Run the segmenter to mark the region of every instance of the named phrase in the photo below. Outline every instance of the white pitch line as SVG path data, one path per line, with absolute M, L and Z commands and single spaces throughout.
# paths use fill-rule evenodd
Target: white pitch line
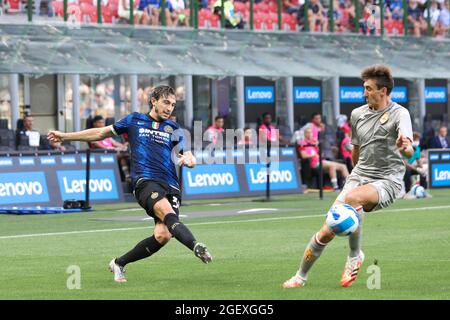
M 147 226 L 145 227 L 122 228 L 108 229 L 86 230 L 76 231 L 62 232 L 48 233 L 28 234 L 18 235 L 4 236 L 0 236 L 0 240 L 7 239 L 25 238 L 34 237 L 56 236 L 61 235 L 83 234 L 88 233 L 99 233 L 106 232 L 125 231 L 145 229 L 152 228 L 152 226 Z M 254 222 L 264 222 L 268 221 L 289 220 L 312 218 L 320 217 L 324 218 L 326 214 L 322 214 L 318 215 L 296 216 L 273 217 L 269 218 L 259 218 L 243 220 L 215 221 L 209 222 L 191 223 L 186 225 L 190 226 L 208 225 L 229 224 L 239 223 Z M 399 209 L 383 210 L 379 213 L 390 212 L 400 212 L 411 211 L 426 210 L 445 209 L 449 209 L 450 205 L 445 206 L 426 207 L 420 208 L 409 208 Z

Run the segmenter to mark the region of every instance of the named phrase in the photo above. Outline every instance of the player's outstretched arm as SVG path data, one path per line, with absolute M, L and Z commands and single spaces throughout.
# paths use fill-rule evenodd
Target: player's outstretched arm
M 196 159 L 194 155 L 193 155 L 191 151 L 186 151 L 182 154 L 179 154 L 180 161 L 179 162 L 180 165 L 183 165 L 188 167 L 191 168 L 195 167 L 196 163 Z
M 108 137 L 112 137 L 114 135 L 110 126 L 106 127 L 98 128 L 93 128 L 81 131 L 75 132 L 68 132 L 68 133 L 57 131 L 50 131 L 47 135 L 47 139 L 52 142 L 75 141 L 86 141 L 86 142 L 103 140 Z

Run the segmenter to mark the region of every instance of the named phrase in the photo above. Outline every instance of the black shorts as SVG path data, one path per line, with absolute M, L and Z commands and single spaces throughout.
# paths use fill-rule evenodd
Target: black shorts
M 138 180 L 135 188 L 133 192 L 136 199 L 141 207 L 145 209 L 147 214 L 155 220 L 155 224 L 159 222 L 163 222 L 156 216 L 153 210 L 155 203 L 164 198 L 168 199 L 169 202 L 176 215 L 179 216 L 179 208 L 181 201 L 181 196 L 180 191 L 166 184 L 157 181 L 151 180 Z

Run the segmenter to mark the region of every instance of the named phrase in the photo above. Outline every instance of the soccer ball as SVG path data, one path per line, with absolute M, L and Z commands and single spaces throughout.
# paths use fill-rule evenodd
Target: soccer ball
M 358 213 L 356 211 L 353 207 L 347 204 L 338 204 L 331 207 L 327 214 L 326 220 L 326 224 L 336 235 L 341 236 L 345 236 L 349 235 L 357 230 L 360 222 Z
M 411 189 L 411 195 L 416 198 L 424 198 L 428 195 L 427 194 L 425 190 L 422 186 L 418 185 L 414 185 Z

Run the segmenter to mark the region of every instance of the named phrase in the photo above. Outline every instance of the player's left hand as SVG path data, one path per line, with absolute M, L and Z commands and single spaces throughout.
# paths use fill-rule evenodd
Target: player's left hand
M 179 156 L 179 164 L 182 165 L 186 166 L 190 168 L 194 167 L 196 164 L 196 160 L 192 153 L 190 152 L 186 152 L 186 153 L 177 155 Z

